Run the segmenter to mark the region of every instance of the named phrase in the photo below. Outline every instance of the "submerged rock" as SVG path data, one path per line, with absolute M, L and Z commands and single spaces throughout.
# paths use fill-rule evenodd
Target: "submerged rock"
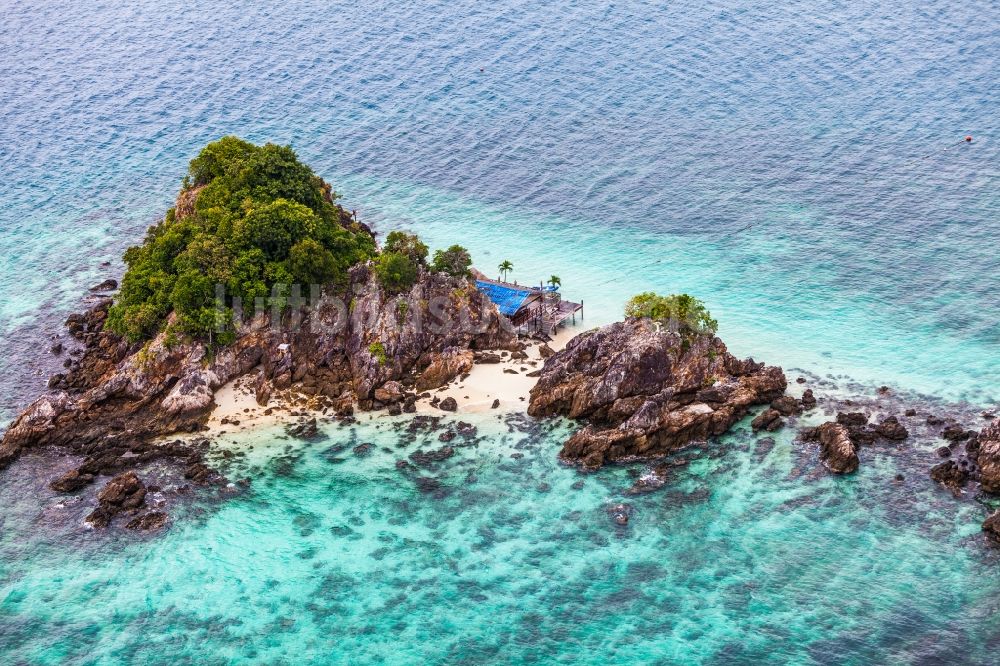
M 432 463 L 445 460 L 455 455 L 454 449 L 450 446 L 446 446 L 435 450 L 427 451 L 419 450 L 412 453 L 409 457 L 412 462 L 421 466 L 426 466 Z
M 695 440 L 724 433 L 754 405 L 769 403 L 784 394 L 787 383 L 782 370 L 749 360 L 741 361 L 729 354 L 721 340 L 709 334 L 684 340 L 680 334 L 660 329 L 647 319 L 629 319 L 576 336 L 563 349 L 546 360 L 539 381 L 530 393 L 529 414 L 536 417 L 559 415 L 588 420 L 589 424 L 566 440 L 559 457 L 592 470 L 610 461 L 663 455 Z
M 635 511 L 633 505 L 623 503 L 612 506 L 607 509 L 608 516 L 616 525 L 623 526 L 627 525 Z
M 286 432 L 291 436 L 301 439 L 315 439 L 319 434 L 317 419 L 313 417 L 296 424 L 291 425 L 286 428 Z
M 629 495 L 636 495 L 649 493 L 657 490 L 664 486 L 669 477 L 669 471 L 671 468 L 680 467 L 688 463 L 686 460 L 674 460 L 657 465 L 652 468 L 640 476 L 626 492 Z
M 161 529 L 167 522 L 169 516 L 165 512 L 159 511 L 152 511 L 135 518 L 124 525 L 128 529 L 140 531 L 153 531 Z

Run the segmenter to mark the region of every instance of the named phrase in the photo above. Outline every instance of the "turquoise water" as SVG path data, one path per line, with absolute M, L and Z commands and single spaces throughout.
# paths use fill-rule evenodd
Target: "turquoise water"
M 690 465 L 674 469 L 665 489 L 639 497 L 624 493 L 635 481 L 627 468 L 615 468 L 585 477 L 554 462 L 555 442 L 566 430 L 488 416 L 472 420 L 480 429 L 476 440 L 459 440 L 454 458 L 405 473 L 394 464 L 414 451 L 439 448 L 436 433 L 404 435 L 406 421 L 384 419 L 352 428 L 331 426 L 328 440 L 305 445 L 282 438 L 280 431 L 262 432 L 220 445 L 246 452 L 246 458 L 225 468 L 234 479 L 246 473 L 254 479 L 250 490 L 222 501 L 203 495 L 176 515 L 168 533 L 152 540 L 121 534 L 97 535 L 78 527 L 87 507 L 56 507 L 56 499 L 11 498 L 10 485 L 30 487 L 30 461 L 9 473 L 4 497 L 9 517 L 4 527 L 0 633 L 9 656 L 31 663 L 87 663 L 97 654 L 103 663 L 303 663 L 781 663 L 988 663 L 1000 634 L 992 576 L 997 556 L 977 547 L 977 510 L 936 491 L 921 475 L 899 485 L 888 481 L 897 469 L 907 469 L 910 452 L 869 455 L 861 472 L 849 482 L 814 473 L 815 460 L 780 433 L 771 449 L 741 429 L 721 443 L 690 453 Z M 628 527 L 615 526 L 606 510 L 624 500 L 635 509 Z M 366 458 L 351 451 L 361 441 L 376 445 Z M 28 545 L 13 535 L 34 532 Z M 416 476 L 437 481 L 433 486 L 417 484 Z
M 999 9 L 988 3 L 645 3 L 321 3 L 295 0 L 268 7 L 168 2 L 62 4 L 42 1 L 5 6 L 0 24 L 0 260 L 0 422 L 37 394 L 59 362 L 43 352 L 88 285 L 122 270 L 117 258 L 170 203 L 188 161 L 201 145 L 226 133 L 291 144 L 377 229 L 412 228 L 436 246 L 463 242 L 485 270 L 508 258 L 522 283 L 560 275 L 567 295 L 584 299 L 585 327 L 615 319 L 627 297 L 639 290 L 690 291 L 707 301 L 733 351 L 835 379 L 841 390 L 865 392 L 880 384 L 921 392 L 937 404 L 967 400 L 975 410 L 997 402 L 1000 204 L 997 183 Z M 390 421 L 331 431 L 327 442 L 305 446 L 265 431 L 227 444 L 249 457 L 223 463 L 230 478 L 253 477 L 250 491 L 200 492 L 171 505 L 172 527 L 154 539 L 82 529 L 91 498 L 65 503 L 44 488 L 53 463 L 31 457 L 0 475 L 0 646 L 12 663 L 236 662 L 479 663 L 989 662 L 997 645 L 995 556 L 977 536 L 985 508 L 953 499 L 925 481 L 933 439 L 901 451 L 869 452 L 857 477 L 836 480 L 815 472 L 815 456 L 782 434 L 767 455 L 745 431 L 723 440 L 649 496 L 625 497 L 638 469 L 614 468 L 583 478 L 555 463 L 565 426 L 480 418 L 480 441 L 426 473 L 443 486 L 426 493 L 394 463 L 410 454 Z M 628 528 L 615 528 L 605 510 L 623 499 L 636 508 Z M 358 459 L 350 447 L 366 440 L 386 449 Z

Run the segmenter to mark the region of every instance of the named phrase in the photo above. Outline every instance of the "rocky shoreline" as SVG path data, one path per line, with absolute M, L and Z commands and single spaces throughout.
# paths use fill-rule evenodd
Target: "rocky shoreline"
M 576 336 L 564 349 L 547 360 L 532 394 L 527 413 L 536 417 L 561 415 L 589 422 L 565 442 L 559 457 L 592 470 L 606 463 L 661 456 L 699 439 L 721 435 L 747 414 L 751 406 L 770 403 L 783 395 L 788 384 L 781 369 L 733 357 L 715 334 L 700 334 L 690 339 L 677 332 L 665 331 L 651 320 L 634 318 Z
M 0 468 L 10 465 L 26 448 L 49 447 L 82 457 L 78 465 L 50 479 L 51 490 L 70 495 L 104 480 L 87 523 L 103 528 L 119 520 L 126 529 L 157 530 L 170 522 L 163 506 L 146 503 L 147 486 L 134 469 L 157 460 L 174 466 L 187 484 L 235 486 L 205 462 L 212 443 L 204 435 L 220 388 L 236 380 L 260 411 L 298 420 L 288 433 L 300 439 L 316 435 L 316 415 L 350 424 L 355 409 L 393 414 L 456 411 L 455 390 L 477 368 L 505 363 L 503 371 L 537 379 L 524 408 L 534 419 L 562 416 L 582 423 L 559 451 L 560 460 L 590 472 L 606 464 L 659 459 L 727 431 L 753 411 L 752 431 L 763 433 L 796 426 L 802 447 L 816 446 L 818 463 L 832 474 L 850 474 L 863 465 L 866 446 L 902 446 L 915 435 L 921 442 L 940 437 L 928 477 L 960 496 L 1000 493 L 1000 422 L 978 430 L 910 406 L 885 387 L 869 402 L 815 395 L 802 376 L 793 396 L 782 368 L 733 357 L 713 334 L 683 336 L 643 319 L 629 319 L 579 334 L 557 352 L 542 344 L 529 355 L 487 300 L 460 279 L 425 272 L 408 295 L 386 295 L 364 265 L 351 270 L 354 317 L 338 329 L 336 312 L 324 299 L 302 310 L 300 327 L 288 332 L 259 316 L 245 324 L 234 344 L 213 355 L 199 343 L 171 345 L 161 337 L 142 347 L 128 344 L 102 327 L 111 300 L 101 299 L 88 312 L 67 319 L 69 334 L 83 346 L 50 381 L 51 392 L 39 398 L 9 427 L 0 444 Z M 444 297 L 451 306 L 443 315 L 472 321 L 475 326 L 432 333 L 406 326 L 399 316 L 401 300 L 420 313 L 421 304 Z M 461 427 L 441 431 L 441 449 L 422 453 L 398 466 L 401 472 L 447 457 L 451 439 L 463 433 Z M 671 464 L 667 460 L 637 482 L 631 493 L 653 492 L 664 484 Z M 1000 511 L 984 521 L 986 534 L 1000 543 Z M 239 426 L 239 414 L 229 414 L 220 425 Z M 812 426 L 821 411 L 834 418 Z M 614 520 L 628 522 L 625 509 Z M 185 435 L 168 441 L 163 436 L 176 433 Z
M 132 465 L 156 459 L 173 460 L 194 482 L 222 481 L 203 465 L 201 449 L 181 441 L 162 442 L 163 435 L 201 432 L 213 409 L 216 390 L 239 376 L 252 382 L 258 403 L 266 404 L 272 394 L 292 388 L 309 398 L 308 410 L 348 415 L 356 408 L 367 410 L 387 409 L 392 413 L 413 412 L 420 392 L 436 388 L 469 371 L 477 354 L 485 350 L 521 351 L 522 347 L 489 302 L 465 280 L 427 271 L 407 294 L 396 296 L 385 293 L 366 265 L 351 270 L 347 293 L 352 294 L 350 316 L 335 307 L 337 299 L 325 297 L 296 313 L 285 313 L 284 318 L 302 316 L 296 326 L 276 325 L 263 313 L 244 324 L 234 344 L 213 352 L 201 342 L 172 343 L 163 333 L 145 345 L 132 345 L 103 327 L 112 300 L 104 298 L 84 314 L 70 316 L 66 323 L 71 336 L 82 344 L 82 352 L 68 359 L 66 371 L 49 379 L 50 392 L 37 399 L 10 425 L 0 442 L 0 470 L 9 465 L 28 447 L 57 447 L 85 457 L 79 468 L 51 481 L 54 491 L 72 492 Z M 415 326 L 408 323 L 417 317 L 464 322 L 462 326 Z M 409 304 L 408 318 L 400 316 L 400 302 Z

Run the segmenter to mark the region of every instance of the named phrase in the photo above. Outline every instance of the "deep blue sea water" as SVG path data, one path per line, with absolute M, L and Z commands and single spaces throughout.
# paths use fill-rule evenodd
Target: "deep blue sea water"
M 707 301 L 733 351 L 865 387 L 883 384 L 981 408 L 999 400 L 1000 177 L 1000 7 L 990 2 L 365 3 L 124 3 L 0 2 L 0 373 L 0 423 L 41 390 L 54 363 L 44 349 L 88 286 L 122 270 L 118 258 L 170 204 L 189 160 L 203 144 L 225 134 L 290 144 L 377 229 L 409 228 L 439 247 L 459 240 L 485 269 L 509 258 L 524 283 L 561 275 L 566 295 L 584 298 L 587 326 L 616 319 L 627 296 L 641 290 L 688 291 Z M 994 617 L 1000 593 L 994 558 L 976 537 L 983 513 L 910 476 L 907 456 L 881 456 L 848 480 L 801 472 L 800 448 L 786 435 L 764 456 L 746 432 L 726 439 L 727 454 L 687 468 L 665 492 L 642 497 L 629 532 L 615 533 L 603 511 L 628 485 L 625 469 L 605 470 L 574 491 L 575 473 L 554 463 L 563 432 L 522 423 L 500 429 L 436 471 L 452 492 L 430 497 L 395 475 L 394 432 L 386 424 L 359 425 L 352 437 L 380 441 L 388 451 L 363 461 L 324 452 L 348 435 L 333 429 L 329 446 L 300 449 L 265 433 L 257 433 L 254 492 L 224 501 L 196 499 L 165 536 L 145 542 L 82 531 L 83 507 L 60 508 L 38 460 L 0 474 L 0 643 L 13 663 L 198 662 L 511 663 L 989 662 L 1000 636 Z M 907 468 L 906 486 L 885 486 L 896 468 Z M 507 455 L 521 437 L 527 455 L 517 463 Z

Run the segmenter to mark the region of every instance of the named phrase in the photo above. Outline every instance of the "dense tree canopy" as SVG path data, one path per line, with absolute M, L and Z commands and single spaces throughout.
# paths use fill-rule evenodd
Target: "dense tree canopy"
M 417 280 L 421 270 L 428 269 L 435 272 L 443 272 L 455 277 L 466 277 L 470 276 L 471 258 L 469 253 L 463 246 L 453 245 L 446 250 L 439 250 L 434 253 L 432 265 L 427 266 L 428 246 L 421 241 L 417 235 L 398 231 L 388 233 L 382 253 L 375 262 L 375 271 L 382 285 L 391 293 L 400 293 L 409 289 Z
M 435 251 L 432 267 L 434 271 L 443 272 L 455 277 L 466 277 L 470 275 L 470 270 L 472 262 L 469 252 L 463 247 L 459 245 L 452 245 L 448 249 Z
M 645 317 L 666 325 L 683 333 L 716 333 L 718 326 L 717 321 L 713 318 L 703 302 L 687 294 L 675 294 L 664 296 L 651 292 L 643 292 L 631 298 L 625 306 L 625 316 L 632 318 Z
M 177 313 L 178 333 L 210 339 L 217 330 L 231 329 L 231 315 L 215 306 L 217 285 L 223 285 L 224 306 L 229 307 L 236 296 L 250 309 L 256 297 L 268 296 L 275 284 L 320 284 L 344 282 L 348 268 L 377 254 L 373 238 L 359 226 L 348 223 L 330 187 L 301 162 L 290 147 L 268 144 L 260 147 L 232 136 L 208 144 L 191 163 L 177 207 L 169 210 L 164 220 L 149 229 L 144 243 L 125 252 L 126 271 L 118 297 L 108 316 L 108 327 L 134 342 L 150 337 L 162 329 L 171 310 Z
M 381 284 L 391 293 L 399 293 L 407 290 L 414 285 L 419 275 L 419 266 L 407 255 L 399 252 L 385 251 L 375 261 L 375 272 Z
M 395 252 L 405 255 L 418 264 L 425 265 L 429 250 L 427 245 L 423 243 L 417 235 L 399 231 L 393 231 L 388 234 L 383 249 L 387 252 Z

